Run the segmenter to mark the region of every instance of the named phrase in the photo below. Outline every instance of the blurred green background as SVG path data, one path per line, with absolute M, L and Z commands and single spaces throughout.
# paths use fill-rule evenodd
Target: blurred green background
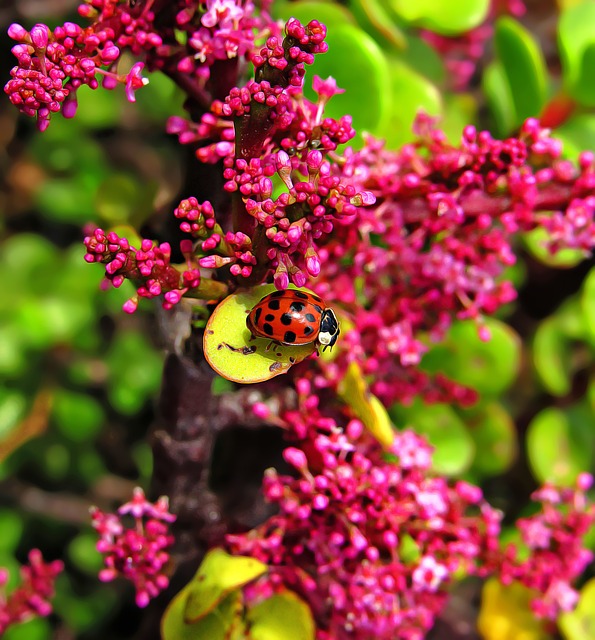
M 55 116 L 48 130 L 40 136 L 31 119 L 20 116 L 4 96 L 0 101 L 0 562 L 11 571 L 10 592 L 30 548 L 39 547 L 47 559 L 63 558 L 67 569 L 58 581 L 54 615 L 10 629 L 6 640 L 132 638 L 143 616 L 133 605 L 133 588 L 123 583 L 100 584 L 95 577 L 102 561 L 94 549 L 96 538 L 89 525 L 89 504 L 109 509 L 129 499 L 133 485 L 148 486 L 152 465 L 148 436 L 159 389 L 164 350 L 150 302 L 130 317 L 120 310 L 131 288 L 101 290 L 101 268 L 84 263 L 83 227 L 90 222 L 105 228 L 117 225 L 158 228 L 163 217 L 171 213 L 184 180 L 187 151 L 163 132 L 166 117 L 182 113 L 183 97 L 167 78 L 152 74 L 149 85 L 137 93 L 137 104 L 127 103 L 123 91 L 80 90 L 78 115 L 71 121 Z M 577 252 L 562 252 L 553 258 L 543 251 L 539 234 L 527 234 L 517 248 L 522 260 L 506 274 L 520 289 L 519 301 L 503 310 L 490 324 L 493 341 L 482 343 L 473 325 L 460 323 L 422 360 L 425 370 L 443 373 L 480 391 L 482 400 L 471 410 L 442 405 L 389 408 L 395 423 L 413 425 L 435 445 L 438 471 L 481 483 L 491 501 L 515 517 L 529 512 L 528 495 L 540 481 L 572 482 L 580 471 L 595 471 L 595 270 Z M 411 123 L 419 107 L 441 118 L 453 142 L 468 121 L 489 128 L 498 136 L 510 136 L 526 116 L 534 115 L 564 86 L 580 107 L 556 134 L 564 140 L 569 158 L 575 159 L 580 150 L 595 147 L 594 83 L 584 62 L 595 48 L 595 28 L 581 30 L 592 9 L 569 8 L 562 14 L 554 3 L 531 3 L 522 26 L 509 17 L 499 22 L 468 91 L 453 91 L 443 60 L 418 35 L 425 27 L 451 36 L 477 25 L 487 3 L 468 2 L 463 13 L 437 11 L 438 2 L 419 3 L 420 15 L 410 16 L 408 3 L 390 2 L 393 12 L 377 21 L 385 3 L 353 2 L 347 6 L 307 1 L 278 8 L 279 15 L 318 19 L 332 25 L 329 35 L 330 53 L 317 59 L 313 74 L 333 75 L 347 92 L 334 98 L 327 111 L 332 117 L 352 112 L 355 126 L 387 138 L 391 147 L 411 140 Z M 13 61 L 5 31 L 10 22 L 55 24 L 76 19 L 74 0 L 9 3 L 0 9 L 1 76 L 7 81 Z M 560 66 L 556 51 L 557 37 L 563 61 Z

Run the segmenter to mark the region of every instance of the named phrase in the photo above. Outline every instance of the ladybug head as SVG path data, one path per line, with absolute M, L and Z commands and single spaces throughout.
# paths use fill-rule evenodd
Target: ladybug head
M 320 328 L 317 340 L 323 347 L 323 351 L 334 346 L 340 333 L 340 327 L 336 315 L 332 309 L 325 309 L 322 314 L 320 322 Z

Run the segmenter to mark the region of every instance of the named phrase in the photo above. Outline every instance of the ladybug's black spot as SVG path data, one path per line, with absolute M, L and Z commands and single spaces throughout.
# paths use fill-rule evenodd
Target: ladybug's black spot
M 262 314 L 262 307 L 261 309 L 260 307 L 256 309 L 254 317 L 254 324 L 258 325 L 261 316 Z
M 275 317 L 275 315 L 273 314 L 267 314 L 264 319 L 265 319 L 266 322 L 270 322 L 274 321 Z
M 282 324 L 286 326 L 290 326 L 291 325 L 293 321 L 293 317 L 289 314 L 288 313 L 284 313 L 281 317 L 280 319 Z
M 321 306 L 317 305 L 313 305 L 316 310 L 318 313 L 322 313 L 323 309 Z
M 297 337 L 295 332 L 291 331 L 287 331 L 284 335 L 284 339 L 283 341 L 287 343 L 293 343 L 295 342 Z
M 304 335 L 307 336 L 308 336 L 314 332 L 314 328 L 308 325 L 304 328 Z
M 280 301 L 277 299 L 273 299 L 275 300 L 270 300 L 267 305 L 270 310 L 279 310 L 280 306 Z
M 301 299 L 305 299 L 306 300 L 308 299 L 308 295 L 302 292 L 298 291 L 294 291 L 295 296 Z
M 262 328 L 264 333 L 268 336 L 272 336 L 274 332 L 273 328 L 269 323 L 265 323 Z
M 281 297 L 285 295 L 285 291 L 279 290 L 280 291 L 276 291 L 270 294 L 269 295 L 270 298 L 276 298 Z
M 315 317 L 313 314 L 309 313 L 308 312 L 305 316 L 306 320 L 309 322 L 313 322 L 315 321 Z
M 298 302 L 292 302 L 290 306 L 290 309 L 295 312 L 300 313 L 305 307 L 304 303 Z

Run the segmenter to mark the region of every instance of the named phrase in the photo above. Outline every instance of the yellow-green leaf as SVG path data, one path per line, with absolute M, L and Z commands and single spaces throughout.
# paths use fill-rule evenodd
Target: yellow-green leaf
M 491 577 L 485 584 L 482 591 L 482 597 L 480 611 L 477 624 L 479 631 L 484 640 L 548 640 L 550 637 L 545 630 L 543 622 L 536 619 L 530 608 L 530 601 L 534 595 L 529 589 L 518 583 L 505 586 L 496 579 Z
M 251 339 L 251 335 L 246 326 L 246 318 L 250 310 L 266 295 L 276 290 L 274 285 L 264 285 L 246 292 L 233 294 L 225 298 L 216 308 L 206 325 L 203 342 L 205 357 L 213 369 L 224 378 L 239 383 L 253 383 L 265 381 L 286 372 L 295 364 L 303 360 L 317 350 L 317 343 L 297 346 L 287 346 L 272 344 L 269 339 L 257 338 Z
M 595 636 L 595 578 L 591 578 L 582 588 L 578 605 L 574 611 L 562 614 L 558 620 L 559 628 L 565 640 L 592 640 Z
M 184 616 L 186 622 L 195 622 L 211 612 L 228 594 L 250 582 L 265 573 L 267 569 L 266 565 L 252 558 L 240 556 L 232 556 L 220 549 L 213 549 L 207 554 L 192 581 L 189 585 L 190 589 L 185 603 Z
M 368 430 L 380 443 L 383 447 L 388 448 L 392 445 L 395 436 L 393 427 L 389 416 L 383 404 L 368 389 L 361 370 L 357 364 L 352 362 L 349 366 L 346 373 L 339 386 L 339 393 L 342 398 L 352 409 L 356 415 L 364 424 Z
M 246 636 L 241 631 L 246 627 L 242 617 L 243 601 L 241 591 L 235 591 L 228 595 L 212 612 L 195 622 L 189 624 L 185 620 L 184 613 L 192 583 L 190 583 L 171 601 L 166 610 L 161 621 L 161 640 L 229 640 L 233 638 L 242 638 Z
M 286 591 L 275 595 L 252 608 L 248 612 L 247 617 L 250 624 L 250 637 L 254 640 L 315 640 L 315 628 L 311 611 L 307 604 L 291 591 Z

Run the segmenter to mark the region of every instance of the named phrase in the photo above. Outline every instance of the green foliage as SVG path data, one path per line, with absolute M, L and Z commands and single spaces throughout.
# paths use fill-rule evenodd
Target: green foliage
M 413 26 L 431 30 L 446 35 L 456 35 L 472 29 L 480 25 L 486 19 L 490 4 L 488 0 L 459 0 L 455 2 L 447 0 L 423 0 L 413 3 L 406 0 L 390 0 L 389 7 L 397 17 Z
M 494 42 L 498 59 L 502 67 L 514 108 L 513 125 L 518 127 L 528 117 L 539 115 L 545 101 L 547 82 L 547 71 L 543 55 L 535 38 L 515 20 L 505 16 L 496 23 L 495 38 Z
M 595 445 L 595 433 L 592 428 L 592 412 L 583 404 L 567 407 L 564 411 L 554 407 L 548 407 L 539 412 L 531 422 L 527 432 L 527 454 L 532 471 L 539 482 L 551 482 L 561 486 L 573 484 L 580 473 L 593 468 Z
M 595 579 L 591 579 L 582 588 L 579 601 L 577 607 L 574 611 L 562 614 L 559 621 L 559 627 L 564 640 L 589 640 L 595 636 Z
M 485 324 L 491 335 L 490 341 L 482 341 L 479 336 L 477 325 L 470 321 L 454 323 L 444 340 L 432 347 L 424 357 L 421 364 L 422 368 L 431 373 L 441 372 L 450 378 L 479 392 L 482 397 L 494 397 L 503 393 L 513 382 L 519 370 L 521 346 L 520 338 L 511 327 L 500 321 L 490 318 L 486 318 Z
M 595 5 L 588 0 L 584 1 L 568 8 L 562 12 L 559 22 L 558 35 L 558 41 L 566 89 L 573 98 L 586 106 L 595 106 L 595 33 L 593 27 L 595 23 Z
M 283 591 L 253 606 L 246 607 L 241 588 L 265 573 L 267 566 L 253 559 L 231 556 L 219 549 L 212 549 L 205 557 L 195 576 L 170 603 L 162 620 L 161 632 L 163 640 L 217 640 L 251 638 L 258 640 L 313 640 L 315 635 L 314 624 L 309 608 L 295 593 Z

